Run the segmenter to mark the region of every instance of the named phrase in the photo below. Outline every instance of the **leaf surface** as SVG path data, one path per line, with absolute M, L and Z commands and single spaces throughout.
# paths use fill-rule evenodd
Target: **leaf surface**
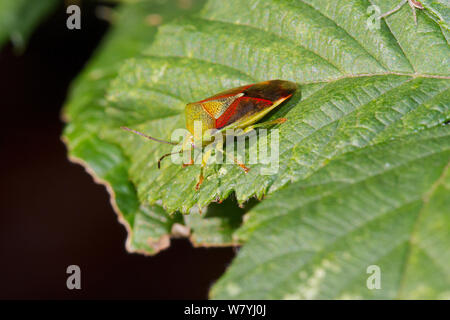
M 325 1 L 270 1 L 209 1 L 198 16 L 179 19 L 161 27 L 155 41 L 145 52 L 146 56 L 126 63 L 108 91 L 108 111 L 116 120 L 116 126 L 125 125 L 160 138 L 169 139 L 173 130 L 184 127 L 184 104 L 197 101 L 231 87 L 269 79 L 284 79 L 297 82 L 301 88 L 293 98 L 283 105 L 272 117 L 285 116 L 289 121 L 277 127 L 280 135 L 279 154 L 279 170 L 273 175 L 261 175 L 264 164 L 254 164 L 247 176 L 235 165 L 211 165 L 206 171 L 206 178 L 199 192 L 194 189 L 199 173 L 199 166 L 184 168 L 166 161 L 159 172 L 155 164 L 160 155 L 170 152 L 171 148 L 142 141 L 141 137 L 132 137 L 126 132 L 112 131 L 132 162 L 130 173 L 137 187 L 140 200 L 152 203 L 160 201 L 169 212 L 180 210 L 186 214 L 193 205 L 204 207 L 214 200 L 224 200 L 234 191 L 240 204 L 254 196 L 260 198 L 277 190 L 290 182 L 306 178 L 335 157 L 350 151 L 440 124 L 448 119 L 449 47 L 439 25 L 422 12 L 418 12 L 418 27 L 414 23 L 410 9 L 407 5 L 394 15 L 382 20 L 379 29 L 367 30 L 367 3 L 363 1 L 349 1 L 344 4 Z M 265 147 L 260 142 L 249 147 L 249 152 Z M 372 1 L 387 10 L 389 1 Z
M 171 20 L 150 33 L 135 37 L 145 30 L 140 24 L 130 24 L 129 30 L 118 25 L 116 33 L 126 29 L 114 47 L 106 45 L 77 82 L 66 110 L 70 122 L 65 132 L 73 156 L 87 161 L 90 168 L 111 187 L 130 233 L 129 249 L 155 253 L 167 244 L 167 236 L 181 226 L 189 227 L 191 240 L 197 245 L 234 245 L 248 241 L 229 270 L 212 290 L 214 298 L 448 298 L 449 273 L 442 267 L 450 262 L 447 249 L 448 231 L 448 126 L 442 125 L 450 120 L 450 52 L 445 24 L 448 14 L 448 2 L 424 1 L 425 10 L 417 11 L 417 26 L 408 5 L 380 22 L 380 28 L 370 28 L 368 6 L 377 5 L 383 13 L 396 6 L 398 1 L 366 0 L 333 1 L 317 0 L 268 0 L 230 1 L 209 0 L 199 13 Z M 171 146 L 154 143 L 119 129 L 124 125 L 161 139 L 170 139 L 174 129 L 185 127 L 184 106 L 229 88 L 270 79 L 282 79 L 296 82 L 301 89 L 269 118 L 287 117 L 286 123 L 270 128 L 279 130 L 279 167 L 273 175 L 261 175 L 267 164 L 252 164 L 248 175 L 232 164 L 207 166 L 205 180 L 198 192 L 194 189 L 199 173 L 199 165 L 184 168 L 164 159 L 161 170 L 156 169 L 160 156 L 171 151 Z M 367 290 L 368 265 L 381 266 L 383 290 Z M 239 211 L 233 199 L 242 205 L 254 197 L 263 200 L 242 221 L 242 216 L 254 203 Z M 261 139 L 248 147 L 250 152 L 264 148 L 266 142 Z M 127 48 L 133 48 L 115 60 L 113 52 L 121 52 Z M 147 17 L 149 10 L 138 12 Z M 192 214 L 183 217 L 179 212 Z
M 212 297 L 222 299 L 448 299 L 450 286 L 449 260 L 450 222 L 450 131 L 447 126 L 439 126 L 387 142 L 383 142 L 348 153 L 337 158 L 305 180 L 291 185 L 255 207 L 246 217 L 246 223 L 236 234 L 246 243 L 231 267 L 212 290 Z M 372 272 L 367 271 L 369 266 L 378 266 L 381 276 L 381 288 L 370 290 L 367 285 L 367 280 Z

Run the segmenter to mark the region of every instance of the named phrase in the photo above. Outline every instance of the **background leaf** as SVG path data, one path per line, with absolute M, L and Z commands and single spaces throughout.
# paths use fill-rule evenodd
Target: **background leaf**
M 378 5 L 383 13 L 398 5 L 397 1 L 367 0 L 336 1 L 314 0 L 268 0 L 230 1 L 209 0 L 198 13 L 177 18 L 161 25 L 155 38 L 144 22 L 150 11 L 139 10 L 122 21 L 129 29 L 117 24 L 115 34 L 123 35 L 103 47 L 100 54 L 77 81 L 66 109 L 70 121 L 65 133 L 72 156 L 88 162 L 88 166 L 111 187 L 114 201 L 129 227 L 129 249 L 154 253 L 167 245 L 168 235 L 183 224 L 191 230 L 190 239 L 200 245 L 221 245 L 248 242 L 229 271 L 213 290 L 213 297 L 256 298 L 363 298 L 447 297 L 449 282 L 429 275 L 449 276 L 442 266 L 450 262 L 445 250 L 448 224 L 444 208 L 447 190 L 448 127 L 442 125 L 449 121 L 450 51 L 442 21 L 447 16 L 433 3 L 417 13 L 418 25 L 414 23 L 411 9 L 406 5 L 398 12 L 380 21 L 380 29 L 368 28 L 369 5 Z M 253 165 L 247 176 L 233 165 L 208 165 L 205 181 L 198 193 L 194 188 L 199 172 L 198 165 L 184 168 L 166 161 L 160 171 L 156 166 L 157 158 L 171 150 L 170 146 L 153 143 L 119 129 L 123 125 L 168 140 L 173 130 L 184 127 L 184 105 L 235 86 L 277 78 L 298 82 L 301 89 L 271 117 L 285 116 L 289 120 L 280 126 L 280 166 L 276 175 L 260 175 L 261 164 Z M 214 201 L 223 202 L 233 192 L 240 205 L 254 197 L 261 199 L 271 193 L 273 197 L 252 209 L 240 229 L 241 217 L 254 203 L 237 212 L 233 200 L 211 207 L 201 217 L 196 212 Z M 384 290 L 370 291 L 365 287 L 367 263 L 382 266 Z M 434 7 L 441 18 L 429 14 Z M 260 140 L 250 150 L 263 146 Z M 125 47 L 131 49 L 115 58 Z M 183 218 L 178 212 L 192 214 Z M 448 4 L 438 2 L 447 10 Z
M 58 0 L 41 0 L 37 1 L 17 0 L 0 0 L 0 46 L 9 40 L 19 49 L 23 48 L 27 39 L 39 21 L 53 9 L 57 6 Z

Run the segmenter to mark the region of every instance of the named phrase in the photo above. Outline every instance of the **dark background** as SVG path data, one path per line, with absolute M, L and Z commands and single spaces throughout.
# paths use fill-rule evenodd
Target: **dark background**
M 173 240 L 170 248 L 153 257 L 127 253 L 125 249 L 126 232 L 124 227 L 120 224 L 109 202 L 109 197 L 104 187 L 96 184 L 81 166 L 68 162 L 66 155 L 67 150 L 59 138 L 64 126 L 60 119 L 60 112 L 71 82 L 91 56 L 108 27 L 107 23 L 96 18 L 93 5 L 82 6 L 82 30 L 67 30 L 65 7 L 61 5 L 59 9 L 42 23 L 29 40 L 26 50 L 19 54 L 8 44 L 0 50 L 0 101 L 1 105 L 0 166 L 1 173 L 0 196 L 0 299 L 89 299 L 93 298 L 206 299 L 210 287 L 222 274 L 234 255 L 233 248 L 193 248 L 188 240 Z M 66 267 L 73 264 L 81 267 L 81 290 L 67 290 L 66 285 Z

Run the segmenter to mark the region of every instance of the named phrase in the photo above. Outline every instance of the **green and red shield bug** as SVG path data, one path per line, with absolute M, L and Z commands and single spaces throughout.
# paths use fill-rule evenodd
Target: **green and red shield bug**
M 247 85 L 227 90 L 205 99 L 195 102 L 187 104 L 185 108 L 186 127 L 190 133 L 182 143 L 181 149 L 180 153 L 196 148 L 202 147 L 211 143 L 211 136 L 195 137 L 194 123 L 198 121 L 201 123 L 201 132 L 207 132 L 211 129 L 215 129 L 225 135 L 226 130 L 233 129 L 233 130 L 242 129 L 243 134 L 247 133 L 255 128 L 265 126 L 286 122 L 286 118 L 281 118 L 261 123 L 258 123 L 262 118 L 285 101 L 290 98 L 297 89 L 297 85 L 293 82 L 282 80 L 271 80 L 263 82 Z M 203 171 L 212 150 L 203 154 L 199 179 L 196 188 L 198 190 L 203 181 Z M 125 127 L 121 128 L 132 132 L 154 141 L 174 145 L 179 144 L 154 138 L 132 129 Z M 247 173 L 250 169 L 233 157 L 234 162 L 242 168 Z M 162 159 L 172 153 L 162 155 L 158 162 L 158 169 Z M 201 137 L 201 146 L 194 144 Z M 190 163 L 182 166 L 194 164 L 192 157 Z

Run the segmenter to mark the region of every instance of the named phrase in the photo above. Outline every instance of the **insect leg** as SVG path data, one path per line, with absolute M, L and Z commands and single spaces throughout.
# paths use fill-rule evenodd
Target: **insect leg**
M 402 0 L 402 2 L 393 9 L 379 16 L 380 19 L 388 16 L 396 12 L 402 8 L 404 4 L 405 5 L 408 1 L 409 0 Z
M 277 119 L 268 121 L 261 123 L 259 123 L 249 126 L 243 130 L 242 134 L 245 134 L 256 128 L 261 127 L 269 126 L 271 125 L 284 123 L 287 119 L 285 118 L 279 118 Z
M 408 1 L 409 4 L 412 10 L 414 21 L 416 26 L 417 26 L 417 22 L 416 9 L 415 4 L 410 1 Z
M 182 168 L 183 166 L 183 168 L 194 164 L 194 160 L 192 154 L 194 148 L 195 148 L 192 135 L 191 135 L 187 137 L 186 137 L 184 141 L 183 140 L 182 149 L 184 151 L 189 152 L 190 161 L 187 163 L 183 163 Z
M 207 162 L 210 157 L 213 150 L 213 148 L 209 148 L 211 149 L 206 150 L 204 154 L 203 153 L 202 161 L 201 165 L 199 178 L 195 188 L 198 191 L 200 187 L 200 186 L 203 182 L 204 178 L 203 173 L 204 167 L 206 166 Z
M 224 151 L 223 149 L 223 145 L 219 145 L 216 150 L 220 152 L 225 155 L 228 159 L 230 159 L 237 165 L 243 169 L 245 173 L 248 173 L 250 169 L 242 163 L 235 157 L 234 158 L 234 154 L 232 154 L 228 151 Z
M 250 168 L 247 167 L 236 158 L 235 159 L 234 155 L 229 154 L 229 152 L 225 152 L 226 156 L 232 159 L 236 165 L 237 165 L 243 169 L 245 173 L 248 173 L 250 169 Z

